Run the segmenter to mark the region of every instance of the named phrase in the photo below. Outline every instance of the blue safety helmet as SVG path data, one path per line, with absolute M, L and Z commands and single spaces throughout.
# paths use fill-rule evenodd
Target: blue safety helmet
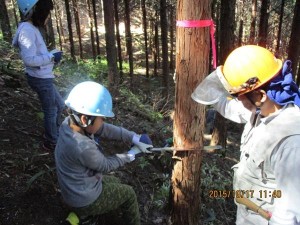
M 114 113 L 112 111 L 112 99 L 111 95 L 107 89 L 102 85 L 98 83 L 90 81 L 86 81 L 78 84 L 73 88 L 66 99 L 65 103 L 68 107 L 74 111 L 85 115 L 105 117 L 114 117 Z
M 29 18 L 32 14 L 33 10 L 33 8 L 36 4 L 39 1 L 37 0 L 17 0 L 17 3 L 19 8 L 21 12 L 25 18 Z M 31 14 L 30 16 L 28 15 Z

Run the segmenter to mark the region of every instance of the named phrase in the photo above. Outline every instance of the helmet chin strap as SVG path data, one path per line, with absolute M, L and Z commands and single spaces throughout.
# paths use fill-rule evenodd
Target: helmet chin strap
M 87 123 L 85 124 L 82 123 L 80 117 L 80 116 L 84 114 L 81 114 L 76 112 L 71 109 L 68 109 L 67 111 L 70 116 L 71 120 L 78 126 L 83 127 L 81 128 L 85 128 L 90 125 L 94 123 L 95 118 L 94 116 L 90 116 L 86 115 L 85 116 L 87 119 Z

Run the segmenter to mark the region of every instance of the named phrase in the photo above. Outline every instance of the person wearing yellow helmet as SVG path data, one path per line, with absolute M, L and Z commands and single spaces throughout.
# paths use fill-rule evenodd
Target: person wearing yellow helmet
M 134 160 L 136 154 L 143 152 L 150 153 L 147 148 L 153 147 L 151 139 L 145 139 L 145 134 L 140 135 L 121 127 L 104 122 L 105 117 L 115 117 L 112 108 L 112 98 L 109 92 L 103 85 L 90 81 L 86 81 L 78 84 L 71 90 L 65 102 L 69 115 L 64 121 L 60 127 L 60 133 L 55 150 L 55 155 L 56 171 L 61 192 L 64 201 L 72 210 L 67 219 L 71 225 L 86 224 L 92 224 L 92 222 L 98 215 L 113 211 L 117 209 L 121 209 L 123 215 L 124 223 L 130 225 L 140 225 L 140 217 L 136 194 L 131 186 L 122 183 L 115 177 L 106 175 L 110 172 Z M 134 145 L 130 150 L 122 153 L 110 155 L 105 153 L 96 137 L 111 140 L 121 141 L 130 144 Z
M 243 198 L 248 198 L 259 207 L 256 212 L 237 202 L 237 210 L 236 225 L 277 225 L 281 224 L 292 225 L 300 224 L 300 210 L 299 206 L 300 198 L 299 188 L 300 184 L 300 178 L 298 174 L 300 170 L 300 94 L 299 89 L 293 79 L 291 68 L 291 61 L 287 60 L 284 63 L 265 48 L 253 45 L 247 45 L 235 49 L 228 56 L 223 66 L 220 66 L 202 81 L 193 92 L 192 97 L 196 102 L 207 105 L 212 105 L 224 117 L 238 123 L 246 123 L 242 134 L 240 148 L 241 152 L 240 162 L 233 167 L 234 172 L 233 189 L 237 191 L 244 191 L 249 194 Z M 259 209 L 271 212 L 269 221 L 258 214 Z
M 61 120 L 61 115 L 64 108 L 64 103 L 62 97 L 55 87 L 54 80 L 55 77 L 53 71 L 54 64 L 56 64 L 60 61 L 62 56 L 60 51 L 50 52 L 48 50 L 40 29 L 44 29 L 45 25 L 50 17 L 50 12 L 53 8 L 53 4 L 52 0 L 17 0 L 18 5 L 23 18 L 23 20 L 19 23 L 18 28 L 12 42 L 14 47 L 18 48 L 20 55 L 25 67 L 25 72 L 28 84 L 37 94 L 39 98 L 44 115 L 44 133 L 43 138 L 45 139 L 42 145 L 43 149 L 53 152 L 58 138 L 58 131 Z

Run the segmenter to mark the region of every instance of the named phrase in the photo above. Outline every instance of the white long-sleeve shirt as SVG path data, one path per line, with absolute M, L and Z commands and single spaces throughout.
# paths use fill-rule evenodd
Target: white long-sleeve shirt
M 46 45 L 40 32 L 37 27 L 35 27 L 31 22 L 27 22 L 20 23 L 12 42 L 13 46 L 19 48 L 20 55 L 25 66 L 25 71 L 28 75 L 39 78 L 54 78 L 53 69 L 54 63 L 52 62 L 53 54 L 49 53 L 47 49 Z
M 238 123 L 246 123 L 244 131 L 241 140 L 241 152 L 240 163 L 233 167 L 235 170 L 235 175 L 234 188 L 253 190 L 255 194 L 250 200 L 261 206 L 261 208 L 272 212 L 272 216 L 269 222 L 259 215 L 247 209 L 242 205 L 238 204 L 237 220 L 235 224 L 240 225 L 254 224 L 257 225 L 293 225 L 300 224 L 300 178 L 299 174 L 300 168 L 300 111 L 298 107 L 291 104 L 286 106 L 277 113 L 265 118 L 255 117 L 255 113 L 246 109 L 240 101 L 223 98 L 219 102 L 214 105 L 215 109 L 226 118 Z M 281 196 L 277 198 L 272 198 L 272 190 L 281 192 Z

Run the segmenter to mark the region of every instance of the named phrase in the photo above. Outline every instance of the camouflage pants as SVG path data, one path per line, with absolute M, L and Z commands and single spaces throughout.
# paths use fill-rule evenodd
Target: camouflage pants
M 119 209 L 121 210 L 125 224 L 130 225 L 140 225 L 140 217 L 138 204 L 136 195 L 132 187 L 125 184 L 121 184 L 119 179 L 115 177 L 111 176 L 104 176 L 102 182 L 103 189 L 100 195 L 96 201 L 89 205 L 85 207 L 81 208 L 72 208 L 73 211 L 81 218 L 90 216 L 94 216 L 103 214 Z

